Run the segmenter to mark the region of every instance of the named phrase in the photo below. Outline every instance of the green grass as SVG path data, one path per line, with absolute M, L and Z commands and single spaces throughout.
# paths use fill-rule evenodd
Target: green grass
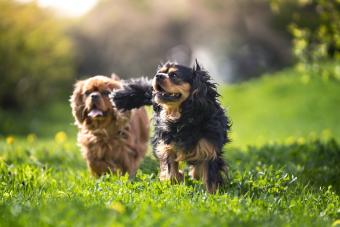
M 148 157 L 134 180 L 129 180 L 126 175 L 120 177 L 109 175 L 96 179 L 90 176 L 73 140 L 60 143 L 52 141 L 41 141 L 29 142 L 22 140 L 15 140 L 13 144 L 0 143 L 2 161 L 0 165 L 0 222 L 2 226 L 52 226 L 56 225 L 77 226 L 108 226 L 119 224 L 130 226 L 147 226 L 158 225 L 169 226 L 176 225 L 181 226 L 242 225 L 279 226 L 289 223 L 295 226 L 328 226 L 340 216 L 339 178 L 340 174 L 340 146 L 333 140 L 322 141 L 312 140 L 303 144 L 295 143 L 288 145 L 278 144 L 246 149 L 235 149 L 228 152 L 231 179 L 227 187 L 215 195 L 210 195 L 205 192 L 201 183 L 186 179 L 185 183 L 177 185 L 161 182 L 157 179 L 157 163 Z
M 41 138 L 50 138 L 54 136 L 57 132 L 61 131 L 65 132 L 69 135 L 75 137 L 76 131 L 76 127 L 73 126 L 73 122 L 74 122 L 68 100 L 63 101 L 65 102 L 56 102 L 33 108 L 28 109 L 24 111 L 5 111 L 0 108 L 0 136 L 16 135 L 25 136 L 28 134 L 34 134 Z
M 251 144 L 264 144 L 270 141 L 285 140 L 291 136 L 298 137 L 318 134 L 322 132 L 327 133 L 332 133 L 335 137 L 340 139 L 340 81 L 328 80 L 321 78 L 316 72 L 312 71 L 307 72 L 310 77 L 307 81 L 300 75 L 301 73 L 295 70 L 289 69 L 273 75 L 268 75 L 256 80 L 233 86 L 225 86 L 220 89 L 223 105 L 228 108 L 233 124 L 233 144 L 237 146 Z
M 0 137 L 0 226 L 227 226 L 328 226 L 340 222 L 340 147 L 339 143 L 340 129 L 339 115 L 340 83 L 335 81 L 328 81 L 312 77 L 308 83 L 303 83 L 295 70 L 286 70 L 273 77 L 266 77 L 239 85 L 221 87 L 222 103 L 228 107 L 233 124 L 233 142 L 225 148 L 229 168 L 230 182 L 215 195 L 207 194 L 201 183 L 187 178 L 184 183 L 175 185 L 157 180 L 158 164 L 150 153 L 146 156 L 135 179 L 129 180 L 127 176 L 107 175 L 97 179 L 90 176 L 75 141 L 75 127 L 71 125 L 72 121 L 68 104 L 55 104 L 25 113 L 12 115 L 0 111 L 0 116 L 7 121 L 1 123 L 2 133 Z

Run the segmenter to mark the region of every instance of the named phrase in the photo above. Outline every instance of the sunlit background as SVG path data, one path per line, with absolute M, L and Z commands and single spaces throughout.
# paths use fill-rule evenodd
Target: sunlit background
M 115 72 L 125 78 L 143 75 L 151 76 L 157 65 L 168 60 L 175 60 L 180 63 L 189 64 L 196 58 L 204 63 L 204 65 L 218 82 L 231 82 L 240 81 L 260 74 L 266 71 L 276 70 L 291 63 L 289 35 L 285 27 L 279 24 L 282 17 L 273 15 L 268 3 L 260 1 L 251 2 L 225 1 L 185 1 L 181 0 L 169 1 L 103 1 L 87 0 L 63 1 L 39 0 L 35 3 L 44 10 L 48 10 L 58 16 L 69 18 L 69 22 L 65 22 L 65 27 L 74 43 L 76 52 L 77 68 L 78 75 L 107 74 Z M 141 55 L 144 59 L 144 64 L 140 65 Z M 21 0 L 20 2 L 28 3 L 33 2 L 28 0 Z M 277 20 L 277 24 L 272 23 L 273 19 Z
M 236 141 L 252 139 L 256 141 L 266 141 L 268 135 L 273 139 L 278 138 L 268 128 L 274 121 L 281 138 L 291 134 L 301 135 L 310 130 L 319 131 L 333 127 L 335 121 L 316 115 L 309 119 L 304 116 L 314 109 L 306 104 L 308 100 L 315 100 L 310 96 L 319 92 L 299 85 L 295 80 L 307 84 L 312 82 L 315 76 L 324 80 L 337 81 L 340 76 L 338 62 L 340 45 L 339 36 L 339 5 L 338 1 L 304 0 L 295 1 L 275 0 L 266 1 L 182 0 L 165 1 L 159 0 L 58 0 L 1 0 L 0 5 L 0 72 L 2 80 L 0 84 L 0 118 L 0 135 L 32 132 L 47 135 L 56 133 L 62 126 L 61 122 L 67 123 L 66 129 L 75 134 L 75 127 L 69 127 L 72 121 L 68 100 L 76 80 L 99 74 L 108 75 L 115 73 L 124 79 L 143 76 L 151 78 L 160 64 L 170 60 L 190 66 L 196 58 L 209 72 L 213 79 L 221 85 L 223 103 L 230 111 L 234 124 L 234 134 Z M 277 75 L 291 76 L 291 86 L 279 89 L 285 79 Z M 278 112 L 272 110 L 280 108 L 278 103 L 292 103 Z M 47 119 L 53 119 L 58 123 L 43 127 Z M 272 79 L 264 83 L 259 82 L 264 75 Z M 305 130 L 298 126 L 302 122 L 309 127 Z M 248 127 L 255 127 L 259 132 L 254 134 Z M 248 81 L 253 85 L 243 91 Z M 281 135 L 278 130 L 287 131 Z M 281 70 L 290 72 L 280 74 Z M 18 118 L 22 121 L 17 125 Z
M 97 0 L 58 0 L 60 1 L 52 0 L 36 0 L 36 3 L 43 8 L 51 8 L 57 14 L 62 15 L 60 16 L 74 17 L 78 17 L 83 15 L 89 11 L 94 7 L 97 2 Z M 32 0 L 17 0 L 20 2 L 25 3 L 32 2 Z
M 0 0 L 0 226 L 238 226 L 340 226 L 340 14 L 340 0 L 55 0 Z M 144 76 L 152 78 L 159 64 L 168 60 L 191 66 L 196 58 L 209 72 L 214 81 L 218 83 L 219 99 L 233 125 L 228 135 L 231 141 L 222 148 L 229 167 L 229 182 L 215 195 L 208 195 L 201 182 L 184 177 L 186 181 L 177 185 L 158 181 L 159 165 L 150 148 L 135 177 L 107 175 L 97 179 L 91 177 L 76 141 L 77 130 L 71 111 L 69 100 L 75 82 L 99 74 L 110 76 L 114 72 L 123 79 Z M 190 170 L 183 163 L 179 163 L 185 174 Z M 151 120 L 152 108 L 147 108 Z

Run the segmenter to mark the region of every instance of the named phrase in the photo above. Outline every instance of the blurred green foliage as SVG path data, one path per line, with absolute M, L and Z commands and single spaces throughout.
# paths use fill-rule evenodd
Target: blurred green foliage
M 340 0 L 302 0 L 296 1 L 288 0 L 271 0 L 271 7 L 274 13 L 279 14 L 283 17 L 285 17 L 285 22 L 293 38 L 293 52 L 298 61 L 308 67 L 318 66 L 319 63 L 326 60 L 333 59 L 340 60 Z M 340 77 L 336 77 L 336 79 L 340 79 Z
M 291 136 L 295 137 L 306 136 L 314 136 L 323 132 L 327 134 L 331 134 L 337 138 L 340 138 L 340 122 L 339 118 L 340 108 L 340 85 L 339 81 L 331 79 L 330 75 L 335 75 L 340 76 L 340 70 L 334 70 L 339 63 L 339 62 L 330 62 L 321 64 L 316 70 L 308 68 L 294 68 L 288 69 L 269 75 L 264 75 L 262 78 L 236 85 L 224 86 L 220 88 L 223 106 L 227 107 L 233 123 L 232 130 L 232 134 L 233 144 L 239 146 L 250 144 L 260 145 L 270 142 L 289 140 Z M 320 77 L 319 71 L 323 71 L 325 76 Z
M 267 1 L 244 0 L 240 1 L 224 0 L 184 0 L 164 1 L 160 0 L 148 1 L 124 0 L 109 0 L 100 2 L 96 7 L 74 24 L 70 33 L 75 45 L 78 74 L 109 74 L 114 72 L 123 78 L 137 77 L 142 75 L 152 77 L 159 63 L 171 60 L 188 66 L 196 58 L 211 71 L 217 72 L 213 75 L 221 81 L 236 82 L 258 76 L 265 72 L 277 70 L 291 63 L 290 45 L 287 29 L 275 29 L 271 22 L 277 20 L 271 11 Z
M 59 131 L 65 131 L 66 133 L 75 137 L 76 133 L 76 127 L 73 125 L 74 119 L 71 112 L 71 109 L 68 102 L 68 98 L 64 98 L 64 100 L 45 104 L 38 107 L 40 108 L 30 108 L 23 111 L 4 111 L 0 109 L 0 135 L 26 135 L 32 133 L 40 137 L 50 137 Z
M 23 108 L 36 106 L 44 101 L 53 99 L 53 97 L 62 96 L 71 85 L 74 74 L 73 60 L 71 43 L 64 33 L 63 29 L 62 22 L 54 18 L 48 10 L 39 8 L 35 2 L 25 4 L 10 0 L 1 0 L 0 5 L 0 74 L 1 78 L 0 89 L 0 106 L 6 109 Z

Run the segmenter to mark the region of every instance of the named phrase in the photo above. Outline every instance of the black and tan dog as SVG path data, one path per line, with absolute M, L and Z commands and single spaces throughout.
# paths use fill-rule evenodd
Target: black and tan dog
M 216 192 L 217 188 L 224 184 L 224 177 L 227 173 L 227 167 L 223 159 L 223 145 L 229 141 L 227 133 L 230 128 L 229 121 L 224 112 L 217 99 L 219 95 L 216 89 L 216 85 L 212 82 L 208 73 L 200 67 L 196 60 L 195 66 L 191 68 L 173 63 L 167 63 L 160 67 L 151 83 L 145 79 L 133 80 L 126 83 L 121 90 L 119 90 L 112 94 L 113 103 L 117 108 L 128 110 L 145 105 L 153 105 L 154 112 L 155 130 L 152 141 L 154 154 L 160 160 L 160 180 L 171 180 L 177 182 L 182 180 L 183 176 L 178 167 L 180 161 L 186 161 L 191 169 L 190 173 L 193 178 L 198 179 L 202 179 L 210 193 Z

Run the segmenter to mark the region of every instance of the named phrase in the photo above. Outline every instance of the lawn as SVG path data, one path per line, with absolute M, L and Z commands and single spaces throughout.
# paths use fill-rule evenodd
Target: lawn
M 58 104 L 47 109 L 42 108 L 39 115 L 36 111 L 27 112 L 23 118 L 19 117 L 5 128 L 3 122 L 2 127 L 5 133 L 0 138 L 0 226 L 194 226 L 217 226 L 221 225 L 238 226 L 332 226 L 340 225 L 340 136 L 340 82 L 312 77 L 308 80 L 299 78 L 297 71 L 292 69 L 281 72 L 274 77 L 268 75 L 260 79 L 237 85 L 221 87 L 222 103 L 226 106 L 233 122 L 233 142 L 225 147 L 230 173 L 230 180 L 226 188 L 221 189 L 216 195 L 206 194 L 201 183 L 187 178 L 183 184 L 173 185 L 157 180 L 158 164 L 149 153 L 135 179 L 129 180 L 127 176 L 117 176 L 109 175 L 96 179 L 90 176 L 75 141 L 75 131 L 67 104 Z M 22 124 L 30 118 L 35 118 L 29 129 L 14 128 L 10 131 L 14 123 Z M 2 112 L 0 116 L 10 121 L 10 114 Z
M 294 69 L 288 69 L 273 75 L 266 75 L 259 79 L 240 84 L 233 86 L 222 86 L 220 90 L 223 98 L 222 103 L 229 110 L 233 123 L 233 135 L 235 146 L 253 144 L 261 145 L 269 142 L 278 141 L 282 141 L 294 137 L 316 136 L 321 133 L 331 135 L 340 140 L 340 80 L 329 79 L 328 77 L 321 77 L 316 70 L 308 71 L 303 73 Z M 340 79 L 340 66 L 336 66 L 334 72 L 329 73 L 337 74 Z M 333 64 L 327 64 L 324 68 L 327 73 L 327 69 L 333 71 L 334 67 L 328 67 Z M 304 74 L 309 77 L 300 76 Z

